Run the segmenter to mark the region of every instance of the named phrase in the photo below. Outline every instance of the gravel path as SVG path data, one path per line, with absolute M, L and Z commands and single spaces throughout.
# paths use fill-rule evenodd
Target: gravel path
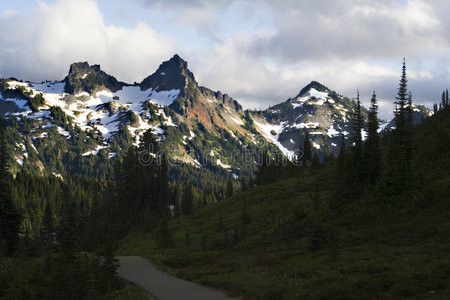
M 138 256 L 119 256 L 115 258 L 119 260 L 120 266 L 117 272 L 120 276 L 128 281 L 133 283 L 147 291 L 153 296 L 160 300 L 177 300 L 181 299 L 186 300 L 221 300 L 230 299 L 221 292 L 187 281 L 171 276 L 164 272 L 159 270 L 152 264 L 148 261 Z

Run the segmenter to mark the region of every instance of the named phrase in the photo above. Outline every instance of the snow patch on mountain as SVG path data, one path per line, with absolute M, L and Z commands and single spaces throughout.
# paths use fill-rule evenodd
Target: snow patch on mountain
M 244 125 L 244 122 L 242 120 L 232 117 L 230 117 L 233 122 L 239 125 Z
M 16 147 L 20 150 L 22 150 L 24 156 L 27 157 L 28 157 L 28 154 L 25 144 L 21 143 L 20 144 L 16 144 Z
M 310 97 L 314 97 L 318 99 L 326 99 L 328 97 L 328 93 L 324 92 L 317 91 L 316 89 L 312 88 L 311 88 L 309 92 Z
M 307 128 L 318 128 L 320 124 L 319 122 L 310 122 L 306 123 L 300 123 L 292 125 L 291 128 L 296 128 L 300 129 Z
M 326 133 L 329 137 L 333 137 L 338 135 L 341 133 L 334 128 L 334 124 L 330 126 Z
M 258 131 L 262 133 L 264 137 L 270 141 L 278 147 L 286 157 L 291 158 L 295 157 L 294 151 L 289 150 L 281 144 L 278 140 L 280 134 L 288 123 L 289 122 L 281 122 L 277 124 L 271 124 L 266 122 L 264 123 L 254 120 L 254 123 Z
M 217 159 L 216 162 L 217 166 L 219 166 L 225 169 L 230 169 L 231 167 L 232 166 L 222 163 L 220 159 Z
M 19 87 L 23 87 L 28 88 L 29 86 L 29 84 L 25 82 L 13 81 L 9 81 L 8 84 L 10 89 L 17 89 Z
M 33 90 L 44 93 L 55 94 L 64 94 L 64 89 L 65 83 L 63 82 L 44 82 L 39 84 L 37 83 L 31 83 L 30 86 Z
M 180 93 L 180 89 L 175 89 L 167 91 L 162 91 L 156 92 L 158 91 L 149 90 L 151 91 L 149 95 L 149 100 L 154 102 L 162 106 L 167 106 L 171 104 L 178 97 Z
M 97 155 L 101 149 L 108 148 L 105 146 L 98 145 L 96 148 L 96 149 L 83 153 L 82 156 Z
M 200 168 L 201 166 L 202 168 L 202 164 L 196 159 L 194 159 L 195 166 Z
M 68 139 L 72 138 L 71 137 L 70 133 L 66 130 L 65 131 L 62 127 L 58 126 L 57 125 L 57 129 L 60 134 L 64 136 Z
M 292 105 L 294 109 L 301 106 L 305 103 L 317 105 L 322 105 L 326 102 L 324 101 L 329 101 L 328 93 L 322 92 L 319 91 L 313 88 L 310 89 L 310 90 L 300 97 L 295 98 L 293 102 L 292 101 Z

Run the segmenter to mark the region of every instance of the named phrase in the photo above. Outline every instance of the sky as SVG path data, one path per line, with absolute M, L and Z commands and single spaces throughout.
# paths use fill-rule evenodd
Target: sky
M 247 108 L 263 109 L 297 95 L 301 88 L 313 80 L 318 81 L 341 94 L 351 98 L 356 96 L 356 90 L 360 91 L 362 103 L 368 108 L 372 91 L 376 91 L 380 105 L 380 116 L 390 120 L 404 57 L 407 65 L 408 86 L 415 102 L 430 107 L 439 101 L 443 90 L 450 87 L 450 1 L 446 0 L 315 0 L 262 0 L 256 1 L 234 0 L 29 0 L 14 1 L 0 0 L 0 78 L 14 77 L 37 82 L 48 80 L 62 80 L 66 75 L 72 62 L 87 61 L 91 64 L 100 64 L 103 70 L 120 80 L 131 83 L 140 81 L 155 71 L 161 62 L 169 59 L 177 53 L 186 60 L 200 85 L 229 94 Z

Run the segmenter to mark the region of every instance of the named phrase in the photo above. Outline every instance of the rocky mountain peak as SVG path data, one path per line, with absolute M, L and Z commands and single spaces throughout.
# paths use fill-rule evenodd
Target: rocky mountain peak
M 77 94 L 82 92 L 86 92 L 90 94 L 93 94 L 103 89 L 107 89 L 113 92 L 121 89 L 126 83 L 119 82 L 117 79 L 101 70 L 100 65 L 91 65 L 87 62 L 78 62 L 71 64 L 68 75 L 64 80 L 65 84 L 65 88 L 64 89 L 66 93 Z
M 142 90 L 147 90 L 151 88 L 157 91 L 167 91 L 175 89 L 184 90 L 189 80 L 193 82 L 197 87 L 198 85 L 192 72 L 188 69 L 188 65 L 186 61 L 181 58 L 177 53 L 171 59 L 162 63 L 157 70 L 157 71 L 143 80 L 140 85 Z
M 303 88 L 302 89 L 297 96 L 297 97 L 301 97 L 303 96 L 312 89 L 314 89 L 320 92 L 330 92 L 329 88 L 328 88 L 322 84 L 316 81 L 311 81 L 310 83 Z
M 84 73 L 89 72 L 89 70 L 101 71 L 100 70 L 100 65 L 96 65 L 90 66 L 88 62 L 78 62 L 70 64 L 70 67 L 68 75 L 70 76 L 71 75 Z
M 303 143 L 304 139 L 304 132 L 308 131 L 315 151 L 322 158 L 329 153 L 337 154 L 341 140 L 341 135 L 345 136 L 347 140 L 350 140 L 352 135 L 352 117 L 356 106 L 355 102 L 339 94 L 316 81 L 312 81 L 307 85 L 301 89 L 298 95 L 268 109 L 263 112 L 263 118 L 256 119 L 256 129 L 263 132 L 266 130 L 265 137 L 277 144 L 284 153 L 288 156 L 292 156 L 294 151 L 299 149 Z M 367 114 L 367 110 L 362 107 L 361 112 L 365 119 Z M 272 130 L 267 132 L 267 128 Z

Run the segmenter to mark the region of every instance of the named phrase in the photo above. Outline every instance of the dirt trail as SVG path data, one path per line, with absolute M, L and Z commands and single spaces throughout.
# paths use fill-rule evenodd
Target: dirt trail
M 133 283 L 150 293 L 151 295 L 160 300 L 177 300 L 181 299 L 186 300 L 221 300 L 230 299 L 221 292 L 187 281 L 171 276 L 164 272 L 159 270 L 148 261 L 138 256 L 120 256 L 116 257 L 119 261 L 120 265 L 118 272 L 120 276 L 128 281 Z

